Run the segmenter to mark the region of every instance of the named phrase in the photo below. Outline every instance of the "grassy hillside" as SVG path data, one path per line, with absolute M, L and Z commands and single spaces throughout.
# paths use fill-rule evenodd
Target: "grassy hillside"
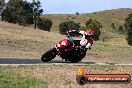
M 116 33 L 114 29 L 111 28 L 111 24 L 112 22 L 115 23 L 116 29 L 120 26 L 118 25 L 122 25 L 123 26 L 125 19 L 128 15 L 129 14 L 132 12 L 132 9 L 126 9 L 128 8 L 124 9 L 126 8 L 122 9 L 124 8 L 120 9 L 106 10 L 105 11 L 90 13 L 77 15 L 73 14 L 51 14 L 43 15 L 43 16 L 52 20 L 53 21 L 53 25 L 51 29 L 52 31 L 57 32 L 55 31 L 59 32 L 58 29 L 59 24 L 64 21 L 71 20 L 73 20 L 79 23 L 81 23 L 81 26 L 84 26 L 85 21 L 86 21 L 90 18 L 94 19 L 98 21 L 102 24 L 103 28 L 102 31 L 104 31 L 108 37 L 112 37 L 114 36 L 119 37 L 120 35 Z
M 34 57 L 38 56 L 36 57 L 41 57 L 40 55 L 45 51 L 54 46 L 55 43 L 59 40 L 64 38 L 65 37 L 59 34 L 45 31 L 38 30 L 40 29 L 35 29 L 26 27 L 22 27 L 14 24 L 4 23 L 6 22 L 0 22 L 0 48 L 1 46 L 0 55 L 2 57 L 18 57 L 22 58 L 20 57 L 30 58 Z
M 55 33 L 58 29 L 58 25 L 60 22 L 65 20 L 68 15 L 64 15 L 60 14 L 62 15 L 46 15 L 44 16 L 48 17 L 53 20 L 54 23 L 52 29 L 53 32 L 42 31 L 42 30 L 25 27 L 18 26 L 17 24 L 10 24 L 5 22 L 1 22 L 0 20 L 0 48 L 1 46 L 0 53 L 0 57 L 8 57 L 27 58 L 36 58 L 40 59 L 41 55 L 49 49 L 55 46 L 53 45 L 58 42 L 65 37 L 65 36 Z M 124 36 L 121 35 L 111 30 L 110 26 L 112 19 L 116 19 L 115 20 L 116 23 L 116 20 L 118 25 L 122 23 L 123 25 L 124 21 L 124 20 L 128 13 L 130 13 L 131 9 L 119 9 L 117 10 L 103 11 L 101 12 L 89 14 L 83 14 L 78 16 L 74 15 L 69 15 L 72 16 L 76 16 L 76 18 L 75 20 L 79 22 L 82 22 L 82 26 L 84 24 L 85 20 L 90 19 L 88 18 L 92 17 L 100 21 L 103 25 L 103 29 L 109 34 L 106 35 L 110 34 L 113 38 L 109 39 L 105 42 L 100 41 L 94 42 L 94 44 L 91 50 L 87 52 L 87 56 L 85 57 L 83 61 L 100 62 L 106 62 L 125 63 L 131 63 L 132 61 L 132 57 L 131 53 L 132 51 L 132 47 L 127 45 L 127 43 Z M 112 36 L 112 35 L 116 35 L 117 36 Z M 61 58 L 57 58 L 55 59 L 59 59 Z

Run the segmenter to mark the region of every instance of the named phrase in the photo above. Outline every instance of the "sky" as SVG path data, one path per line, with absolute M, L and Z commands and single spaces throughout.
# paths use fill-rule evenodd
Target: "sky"
M 45 14 L 55 14 L 53 13 L 57 14 L 61 13 L 62 14 L 73 14 L 77 12 L 82 13 L 89 13 L 99 11 L 114 9 L 121 8 L 132 8 L 132 0 L 39 0 L 41 3 L 42 8 L 41 6 L 42 10 L 43 9 Z M 33 0 L 26 0 L 30 2 Z

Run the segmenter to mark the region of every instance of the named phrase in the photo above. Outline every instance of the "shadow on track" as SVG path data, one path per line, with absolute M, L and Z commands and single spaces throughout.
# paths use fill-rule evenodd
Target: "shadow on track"
M 74 63 L 72 63 L 61 60 L 53 60 L 49 62 L 45 62 L 45 63 L 40 60 L 42 59 L 29 59 L 15 58 L 0 58 L 0 64 L 74 64 Z M 78 62 L 80 63 L 75 63 L 76 64 L 85 64 L 83 65 L 88 64 L 97 64 L 94 62 Z

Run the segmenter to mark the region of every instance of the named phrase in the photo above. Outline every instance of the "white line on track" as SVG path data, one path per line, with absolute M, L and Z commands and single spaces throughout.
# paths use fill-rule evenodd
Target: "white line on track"
M 73 66 L 71 65 L 78 66 L 82 65 L 80 66 L 84 65 L 82 66 L 87 65 L 94 65 L 107 66 L 132 66 L 132 64 L 112 64 L 100 63 L 90 64 L 76 63 L 44 63 L 42 64 L 0 64 L 0 66 L 30 66 L 35 65 L 33 66 L 46 65 L 56 66 L 59 65 L 67 65 L 71 66 L 69 65 Z

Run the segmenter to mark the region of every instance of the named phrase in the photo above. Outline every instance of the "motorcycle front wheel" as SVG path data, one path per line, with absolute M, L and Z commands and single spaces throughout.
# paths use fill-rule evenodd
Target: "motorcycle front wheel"
M 56 48 L 52 48 L 54 49 L 51 49 L 46 52 L 42 55 L 41 59 L 43 62 L 47 62 L 50 61 L 56 57 L 56 51 L 57 53 Z

